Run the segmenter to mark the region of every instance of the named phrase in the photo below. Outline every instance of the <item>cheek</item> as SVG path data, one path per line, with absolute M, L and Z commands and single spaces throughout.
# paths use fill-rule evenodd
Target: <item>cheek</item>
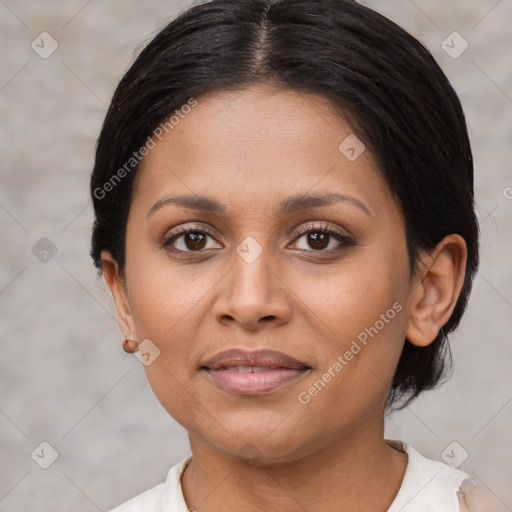
M 305 311 L 310 310 L 315 314 L 309 316 L 327 336 L 330 346 L 334 341 L 339 340 L 337 348 L 341 349 L 345 344 L 375 324 L 403 296 L 407 285 L 407 277 L 401 255 L 392 250 L 387 253 L 369 246 L 345 259 L 342 264 L 331 271 L 317 271 L 318 275 L 308 274 L 296 275 L 293 281 L 295 294 L 303 300 Z M 386 317 L 398 318 L 395 310 L 391 309 Z M 389 326 L 394 322 L 390 322 L 385 324 L 387 332 Z M 380 321 L 377 327 L 381 327 Z
M 178 351 L 185 346 L 180 342 L 181 332 L 190 322 L 195 307 L 200 307 L 200 302 L 208 287 L 195 277 L 190 276 L 189 271 L 156 262 L 148 262 L 147 266 L 141 265 L 132 272 L 130 284 L 130 300 L 138 335 L 157 340 L 162 351 L 174 350 Z
M 319 369 L 318 378 L 330 370 L 337 377 L 325 376 L 333 384 L 328 384 L 315 400 L 318 408 L 322 404 L 326 407 L 333 403 L 345 403 L 346 410 L 366 410 L 381 403 L 387 392 L 402 349 L 407 321 L 405 302 L 408 291 L 408 258 L 405 244 L 391 243 L 389 245 L 367 246 L 351 258 L 346 259 L 342 268 L 328 277 L 318 280 L 316 286 L 312 286 L 312 281 L 303 282 L 297 294 L 307 298 L 307 304 L 314 312 L 320 332 L 326 332 L 328 336 L 318 336 L 316 343 L 323 355 L 323 367 Z
M 175 339 L 178 334 L 181 319 L 186 317 L 201 298 L 200 289 L 203 283 L 199 282 L 192 266 L 173 262 L 167 256 L 164 248 L 158 246 L 159 241 L 155 234 L 151 234 L 142 224 L 134 221 L 130 223 L 131 217 L 127 227 L 126 250 L 126 271 L 131 308 L 139 335 L 152 339 L 158 340 L 164 345 L 161 349 L 167 349 L 166 339 Z M 140 212 L 134 211 L 133 220 L 141 217 Z
M 156 397 L 171 416 L 181 423 L 186 421 L 197 399 L 188 391 L 192 369 L 192 355 L 194 344 L 194 337 L 198 324 L 203 319 L 194 314 L 195 308 L 201 308 L 200 300 L 204 293 L 204 288 L 199 280 L 178 269 L 171 269 L 169 265 L 163 265 L 148 261 L 144 266 L 142 258 L 140 264 L 127 270 L 127 277 L 130 288 L 130 301 L 138 339 L 150 339 L 158 349 L 158 356 L 149 364 L 144 366 L 147 379 Z

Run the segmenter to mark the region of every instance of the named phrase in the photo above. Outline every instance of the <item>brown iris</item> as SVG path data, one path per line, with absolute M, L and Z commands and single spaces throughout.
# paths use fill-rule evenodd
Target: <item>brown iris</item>
M 325 248 L 328 244 L 330 235 L 325 233 L 317 232 L 313 232 L 308 234 L 308 244 L 314 249 L 320 250 Z
M 207 235 L 200 233 L 196 232 L 192 232 L 184 235 L 184 241 L 187 248 L 191 250 L 199 250 L 203 249 L 205 244 Z

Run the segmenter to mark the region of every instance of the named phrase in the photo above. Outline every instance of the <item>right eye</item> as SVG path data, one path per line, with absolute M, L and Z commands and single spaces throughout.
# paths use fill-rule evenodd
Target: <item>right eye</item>
M 166 237 L 163 243 L 164 247 L 172 252 L 196 253 L 206 249 L 217 248 L 219 247 L 206 247 L 208 236 L 214 240 L 215 240 L 213 235 L 207 228 L 201 227 L 182 228 L 177 229 L 178 233 L 175 232 Z

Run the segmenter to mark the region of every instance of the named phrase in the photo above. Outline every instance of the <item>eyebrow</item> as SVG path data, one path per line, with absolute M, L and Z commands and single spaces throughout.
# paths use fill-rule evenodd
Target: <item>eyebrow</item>
M 316 207 L 327 206 L 339 202 L 347 202 L 356 206 L 370 216 L 374 216 L 367 206 L 360 200 L 349 195 L 337 193 L 309 194 L 305 193 L 291 196 L 282 201 L 276 211 L 277 214 L 284 215 L 293 213 L 300 210 L 311 209 Z M 166 196 L 155 203 L 148 212 L 147 217 L 166 205 L 173 204 L 194 210 L 211 213 L 222 214 L 226 213 L 226 207 L 215 199 L 207 196 L 192 194 L 186 194 L 177 196 Z

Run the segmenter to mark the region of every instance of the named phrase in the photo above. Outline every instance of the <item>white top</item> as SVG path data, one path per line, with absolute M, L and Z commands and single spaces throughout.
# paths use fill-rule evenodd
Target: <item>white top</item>
M 408 465 L 399 491 L 387 512 L 492 512 L 491 495 L 464 472 L 447 465 L 424 457 L 414 449 L 402 441 L 385 440 L 390 445 L 408 454 Z M 190 454 L 168 470 L 166 481 L 134 497 L 123 504 L 111 510 L 110 512 L 190 512 L 184 499 L 181 484 L 181 477 L 185 469 L 192 459 Z

